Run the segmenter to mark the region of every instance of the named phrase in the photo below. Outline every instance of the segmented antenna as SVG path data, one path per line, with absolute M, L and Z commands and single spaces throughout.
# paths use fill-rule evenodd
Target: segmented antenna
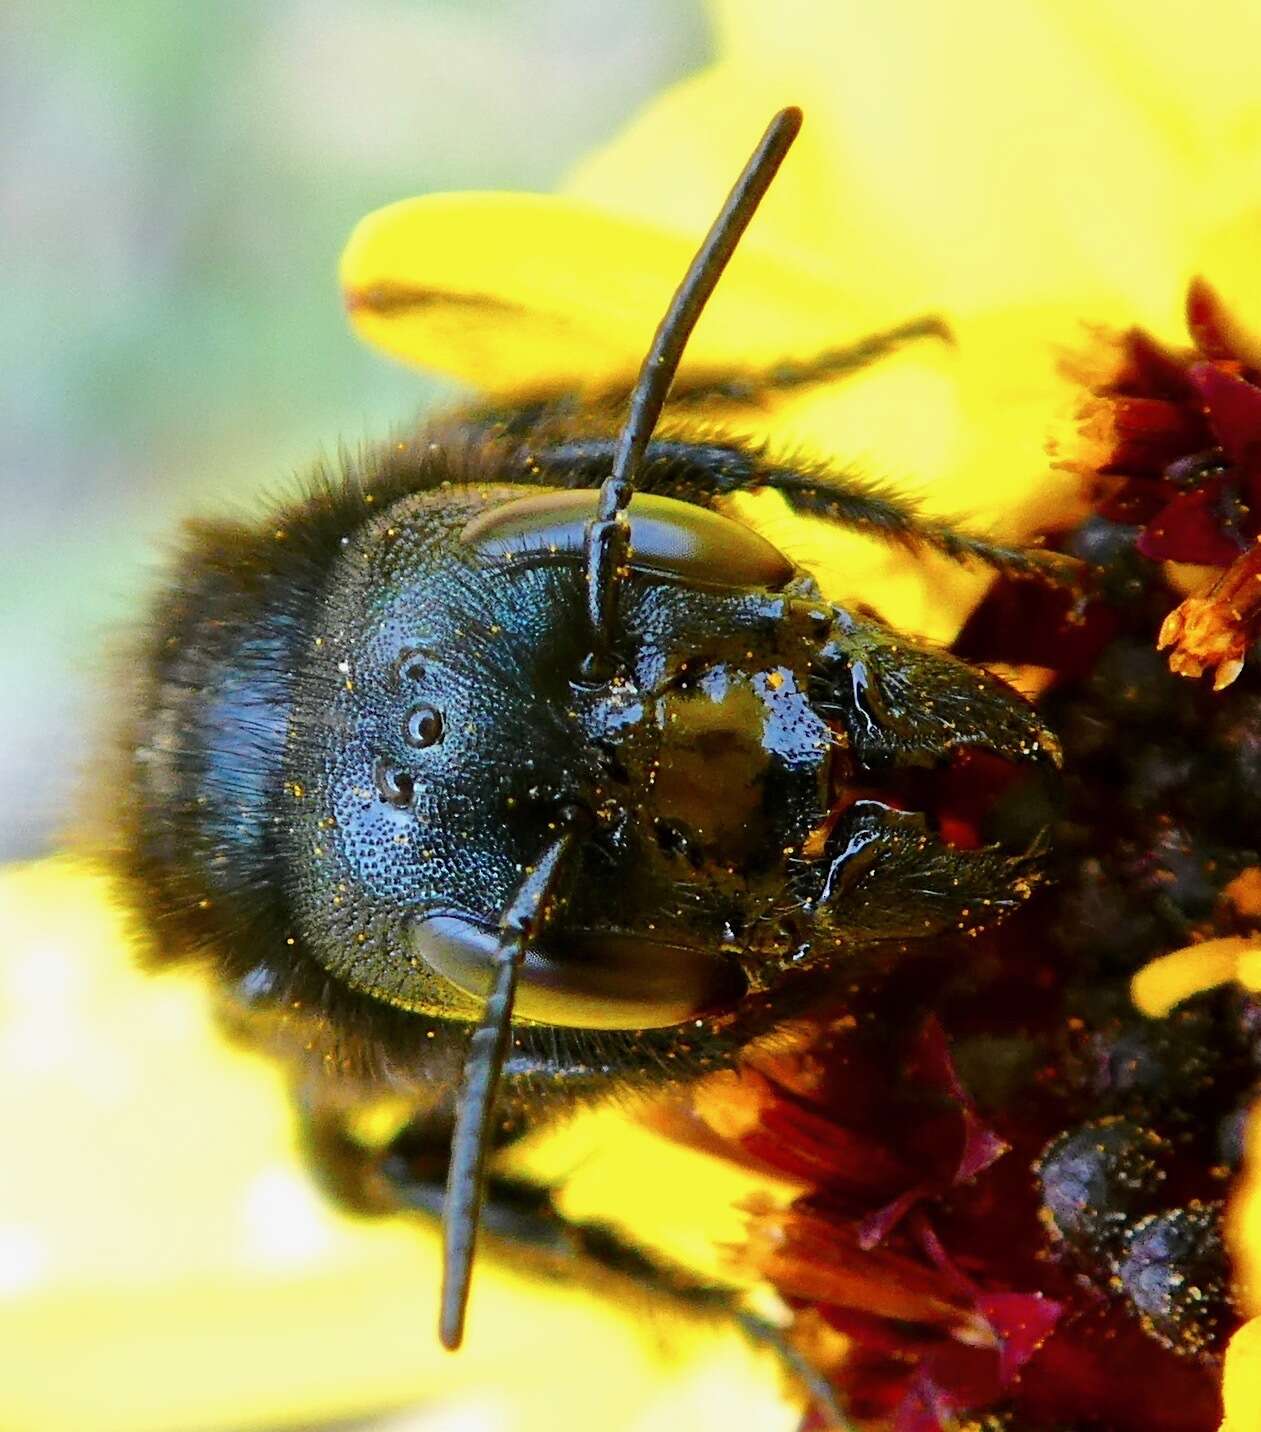
M 625 512 L 647 446 L 658 421 L 690 334 L 801 126 L 801 109 L 789 106 L 774 116 L 701 246 L 661 322 L 637 378 L 609 477 L 601 485 L 596 516 L 587 526 L 585 568 L 588 616 L 593 644 L 583 672 L 588 679 L 601 680 L 609 674 L 619 575 L 628 555 L 629 525 Z
M 439 1330 L 440 1341 L 448 1350 L 458 1349 L 462 1340 L 497 1088 L 507 1050 L 518 972 L 530 941 L 545 927 L 551 913 L 556 886 L 581 838 L 582 814 L 576 810 L 561 813 L 562 832 L 527 870 L 499 919 L 500 938 L 494 959 L 493 983 L 479 1024 L 472 1036 L 452 1138 L 443 1213 L 443 1276 Z
M 586 580 L 592 647 L 585 674 L 601 679 L 609 668 L 619 572 L 627 557 L 629 525 L 625 514 L 636 476 L 692 329 L 801 125 L 801 110 L 788 107 L 773 118 L 676 292 L 638 377 L 609 478 L 601 485 L 596 515 L 586 528 Z M 557 884 L 582 837 L 583 814 L 575 809 L 561 814 L 561 832 L 523 877 L 501 915 L 491 991 L 470 1044 L 452 1138 L 443 1216 L 444 1263 L 439 1335 L 444 1347 L 455 1350 L 462 1339 L 497 1087 L 507 1052 L 518 972 L 532 939 L 537 937 L 551 916 Z

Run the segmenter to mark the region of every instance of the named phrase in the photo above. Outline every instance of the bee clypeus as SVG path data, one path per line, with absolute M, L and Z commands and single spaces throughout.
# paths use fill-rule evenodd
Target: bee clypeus
M 579 1105 L 623 1091 L 661 1092 L 730 1064 L 871 963 L 919 938 L 984 924 L 1020 903 L 1040 879 L 1037 836 L 1005 845 L 953 840 L 937 818 L 936 776 L 978 751 L 999 767 L 1054 767 L 1058 748 L 1031 705 L 996 678 L 823 598 L 812 576 L 720 507 L 730 493 L 773 488 L 801 513 L 998 568 L 1027 573 L 1049 560 L 923 518 L 887 493 L 826 469 L 781 463 L 763 448 L 697 426 L 706 394 L 737 382 L 750 393 L 833 378 L 940 327 L 923 320 L 795 366 L 673 382 L 688 334 L 801 124 L 795 109 L 774 118 L 675 296 L 634 387 L 585 400 L 561 395 L 466 411 L 371 453 L 254 526 L 220 522 L 195 527 L 159 598 L 141 648 L 122 802 L 120 864 L 160 960 L 205 959 L 216 969 L 236 1026 L 291 1067 L 316 1168 L 341 1199 L 360 1210 L 426 1210 L 445 1221 L 441 1340 L 460 1344 L 477 1230 L 556 1273 L 622 1275 L 693 1307 L 728 1313 L 792 1361 L 789 1345 L 726 1290 L 667 1265 L 606 1226 L 567 1220 L 547 1188 L 499 1173 L 495 1157 L 517 1137 Z M 354 1112 L 384 1091 L 406 1100 L 410 1117 L 383 1147 L 361 1141 Z

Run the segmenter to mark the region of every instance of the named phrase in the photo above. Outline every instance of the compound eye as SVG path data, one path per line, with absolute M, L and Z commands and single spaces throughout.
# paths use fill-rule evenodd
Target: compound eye
M 440 743 L 443 735 L 443 722 L 441 713 L 431 706 L 422 704 L 412 708 L 407 716 L 404 732 L 405 739 L 410 746 L 421 749 Z
M 707 586 L 780 590 L 796 572 L 791 562 L 762 535 L 712 510 L 653 494 L 635 493 L 628 508 L 631 568 Z M 586 526 L 596 515 L 599 494 L 593 490 L 538 494 L 518 499 L 479 515 L 464 527 L 461 540 L 486 557 L 507 562 L 580 559 L 584 551 Z
M 374 771 L 374 783 L 378 796 L 385 803 L 400 809 L 410 806 L 414 797 L 414 780 L 410 773 L 381 758 L 377 761 Z
M 550 932 L 542 944 L 529 945 L 519 977 L 515 1013 L 532 1022 L 577 1028 L 623 1030 L 671 1027 L 704 1014 L 734 1007 L 748 988 L 741 970 L 715 951 L 671 944 L 623 932 L 582 931 L 569 933 Z M 407 938 L 410 949 L 434 971 L 466 994 L 483 999 L 490 991 L 499 935 L 493 926 L 452 911 L 432 911 L 409 922 Z

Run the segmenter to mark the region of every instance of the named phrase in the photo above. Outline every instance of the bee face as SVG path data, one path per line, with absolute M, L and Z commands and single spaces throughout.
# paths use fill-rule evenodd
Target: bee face
M 805 936 L 817 934 L 815 963 L 834 958 L 835 947 L 924 933 L 1014 903 L 1013 883 L 1031 880 L 1031 863 L 1019 853 L 958 851 L 941 844 L 899 788 L 897 772 L 945 762 L 955 750 L 982 745 L 1012 763 L 1042 755 L 1048 739 L 1024 703 L 963 665 L 924 651 L 820 601 L 810 579 L 746 529 L 710 513 L 699 527 L 683 504 L 657 499 L 643 520 L 681 528 L 677 542 L 646 530 L 620 604 L 615 676 L 586 680 L 580 536 L 566 548 L 562 521 L 576 493 L 520 495 L 503 487 L 403 496 L 341 536 L 296 650 L 274 831 L 295 943 L 341 984 L 373 1000 L 430 1016 L 470 1021 L 487 991 L 499 912 L 565 811 L 582 811 L 586 831 L 548 932 L 528 952 L 516 1011 L 520 1020 L 588 1029 L 664 1028 L 733 1009 L 747 992 L 774 989 Z M 680 574 L 670 562 L 687 543 L 709 541 L 704 567 Z M 528 541 L 520 540 L 522 502 L 528 505 Z
M 1025 849 L 984 849 L 984 830 L 944 843 L 932 770 L 981 749 L 1006 769 L 1054 760 L 1054 742 L 1025 702 L 984 674 L 821 601 L 811 580 L 738 524 L 706 514 L 733 534 L 726 568 L 705 552 L 704 580 L 657 567 L 650 533 L 619 610 L 617 675 L 586 681 L 582 567 L 554 546 L 487 555 L 480 537 L 520 500 L 517 487 L 470 482 L 450 488 L 451 464 L 397 472 L 369 504 L 351 488 L 245 531 L 206 528 L 162 603 L 130 747 L 126 862 L 155 921 L 189 948 L 214 948 L 234 971 L 252 970 L 262 948 L 275 964 L 327 971 L 342 989 L 382 1005 L 467 1023 L 484 993 L 499 910 L 565 809 L 582 809 L 589 824 L 551 936 L 532 954 L 521 1019 L 586 1028 L 663 1028 L 736 1006 L 747 991 L 769 991 L 799 966 L 803 940 L 818 966 L 865 942 L 910 937 L 999 914 L 1030 889 L 1037 870 Z M 651 509 L 659 522 L 691 510 L 676 502 Z
M 470 1017 L 484 988 L 498 914 L 563 810 L 581 810 L 590 829 L 552 937 L 530 953 L 519 1011 L 524 1018 L 594 1029 L 666 1026 L 735 1002 L 747 982 L 736 961 L 720 951 L 782 892 L 782 844 L 821 817 L 832 738 L 777 651 L 787 599 L 778 594 L 723 587 L 701 596 L 679 583 L 645 577 L 629 590 L 618 643 L 636 655 L 613 681 L 585 682 L 581 572 L 575 561 L 557 561 L 550 540 L 527 560 L 490 563 L 462 535 L 469 505 L 408 497 L 362 527 L 339 552 L 298 663 L 286 755 L 286 808 L 279 832 L 296 926 L 305 949 L 336 978 L 378 1000 L 433 1014 Z M 500 511 L 504 492 L 477 497 L 482 514 Z M 707 783 L 718 779 L 731 791 L 725 803 L 708 800 Z

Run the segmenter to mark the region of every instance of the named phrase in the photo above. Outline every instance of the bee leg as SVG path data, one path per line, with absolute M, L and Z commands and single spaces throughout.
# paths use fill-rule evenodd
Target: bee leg
M 913 551 L 927 549 L 959 562 L 975 562 L 1006 574 L 1036 576 L 1061 584 L 1077 586 L 1081 564 L 1054 551 L 1011 545 L 971 531 L 952 520 L 921 514 L 914 500 L 906 498 L 888 484 L 818 464 L 793 467 L 774 461 L 761 451 L 752 455 L 747 474 L 720 477 L 718 490 L 728 492 L 766 488 L 780 493 L 795 513 L 862 532 Z
M 363 1215 L 393 1214 L 405 1207 L 437 1216 L 441 1214 L 454 1118 L 450 1099 L 443 1099 L 433 1110 L 413 1119 L 382 1144 L 357 1136 L 345 1112 L 299 1096 L 296 1100 L 302 1149 L 323 1191 L 345 1208 Z M 495 1150 L 505 1148 L 529 1129 L 523 1119 L 501 1120 L 496 1131 Z
M 913 550 L 928 549 L 960 562 L 974 561 L 1004 573 L 1035 576 L 1076 587 L 1080 564 L 1058 553 L 1010 545 L 973 533 L 949 520 L 922 515 L 914 503 L 887 484 L 818 463 L 791 466 L 776 460 L 763 447 L 722 441 L 690 441 L 666 438 L 649 443 L 637 489 L 708 507 L 737 492 L 769 489 L 781 493 L 794 511 Z M 572 488 L 597 487 L 611 466 L 615 444 L 611 438 L 565 440 L 522 450 L 520 459 L 531 480 Z
M 735 1324 L 751 1342 L 772 1352 L 828 1420 L 825 1424 L 842 1432 L 856 1432 L 829 1383 L 792 1342 L 786 1330 L 743 1307 L 739 1291 L 707 1281 L 630 1240 L 607 1223 L 571 1219 L 558 1208 L 554 1188 L 532 1180 L 492 1173 L 486 1180 L 480 1226 L 487 1254 L 525 1274 L 580 1285 L 624 1302 L 629 1293 L 672 1306 L 687 1315 Z M 450 1115 L 444 1112 L 411 1123 L 381 1148 L 357 1140 L 340 1113 L 307 1107 L 303 1122 L 306 1150 L 327 1193 L 355 1212 L 371 1215 L 419 1214 L 437 1223 L 442 1214 L 451 1128 Z M 500 1150 L 528 1129 L 524 1118 L 501 1126 Z
M 553 1189 L 530 1180 L 492 1176 L 487 1180 L 481 1225 L 494 1256 L 530 1275 L 575 1283 L 612 1299 L 624 1302 L 628 1294 L 667 1303 L 691 1316 L 734 1324 L 754 1345 L 771 1351 L 828 1421 L 825 1425 L 847 1432 L 855 1432 L 828 1380 L 795 1346 L 785 1329 L 745 1308 L 738 1290 L 705 1281 L 660 1255 L 637 1244 L 607 1223 L 571 1219 L 557 1208 Z
M 928 314 L 800 360 L 782 359 L 764 368 L 750 369 L 733 366 L 678 374 L 666 399 L 666 412 L 715 404 L 738 408 L 758 407 L 775 395 L 839 381 L 893 354 L 906 343 L 932 337 L 950 343 L 953 337 L 943 319 Z M 579 420 L 613 423 L 620 419 L 630 395 L 630 385 L 621 382 L 592 393 L 564 391 L 531 395 L 506 404 L 486 403 L 467 408 L 461 415 L 461 428 L 483 427 L 501 438 L 536 438 L 549 434 L 561 436 Z
M 851 344 L 830 348 L 803 360 L 784 359 L 764 368 L 750 370 L 733 367 L 725 370 L 678 375 L 667 401 L 667 411 L 704 404 L 723 404 L 755 408 L 772 396 L 841 380 L 891 355 L 908 342 L 932 337 L 950 344 L 953 338 L 945 321 L 936 315 L 925 315 L 864 337 Z

